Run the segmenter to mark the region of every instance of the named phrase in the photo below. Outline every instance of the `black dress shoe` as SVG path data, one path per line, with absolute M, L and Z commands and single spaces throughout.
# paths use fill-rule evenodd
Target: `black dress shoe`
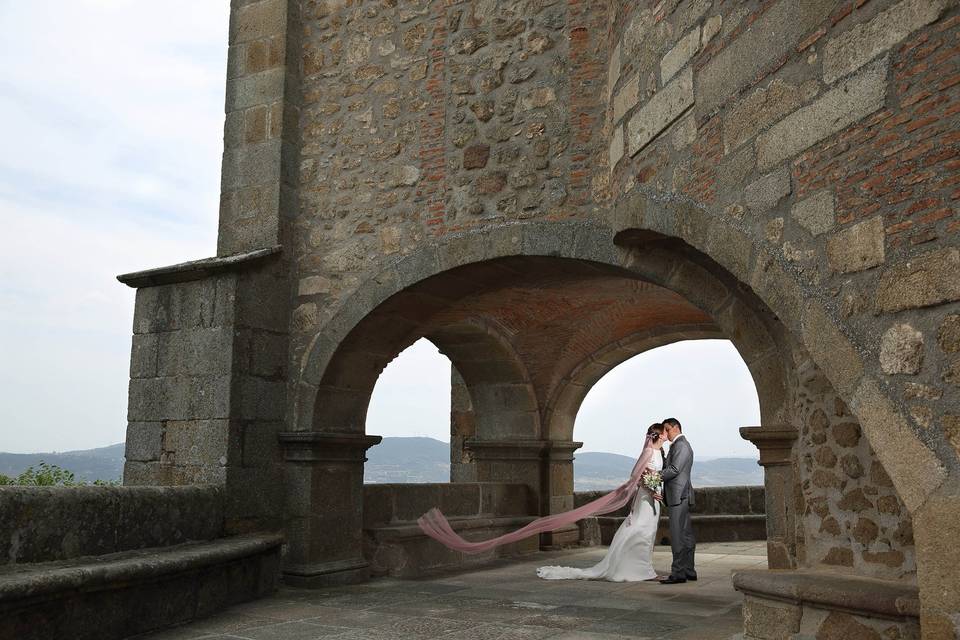
M 696 574 L 691 575 L 687 575 L 686 578 L 687 581 L 697 581 L 697 579 L 698 579 Z
M 659 583 L 663 584 L 677 584 L 684 583 L 688 580 L 685 578 L 681 578 L 670 576 Z

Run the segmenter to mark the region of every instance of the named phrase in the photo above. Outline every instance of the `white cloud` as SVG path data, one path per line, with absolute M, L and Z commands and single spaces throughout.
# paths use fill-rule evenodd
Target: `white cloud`
M 229 2 L 174 1 L 34 0 L 0 4 L 0 23 L 8 26 L 0 43 L 0 121 L 7 123 L 0 161 L 0 231 L 6 241 L 0 267 L 0 451 L 63 450 L 109 444 L 123 440 L 133 292 L 114 280 L 117 274 L 211 255 L 215 250 Z

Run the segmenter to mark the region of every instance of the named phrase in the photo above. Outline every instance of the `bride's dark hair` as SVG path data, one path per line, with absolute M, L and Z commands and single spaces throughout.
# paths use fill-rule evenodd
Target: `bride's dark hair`
M 665 428 L 663 424 L 659 423 L 652 423 L 648 428 L 647 432 L 647 436 L 652 436 L 654 441 L 658 441 L 663 435 Z

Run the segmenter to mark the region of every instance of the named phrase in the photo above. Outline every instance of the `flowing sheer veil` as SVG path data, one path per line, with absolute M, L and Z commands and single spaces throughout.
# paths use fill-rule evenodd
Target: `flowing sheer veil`
M 629 479 L 611 492 L 591 502 L 569 511 L 540 518 L 515 531 L 484 541 L 467 541 L 455 532 L 443 514 L 435 507 L 418 519 L 418 524 L 424 533 L 451 549 L 469 554 L 480 553 L 504 544 L 512 543 L 532 535 L 554 530 L 591 516 L 615 511 L 628 503 L 636 492 L 641 477 L 656 449 L 650 447 L 652 439 L 648 436 L 642 453 L 634 466 Z

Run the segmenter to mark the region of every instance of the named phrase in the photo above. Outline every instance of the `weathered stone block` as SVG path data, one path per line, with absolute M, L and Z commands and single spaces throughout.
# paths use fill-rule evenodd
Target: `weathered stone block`
M 613 123 L 619 122 L 628 111 L 638 104 L 639 98 L 639 76 L 636 75 L 626 82 L 613 98 Z
M 936 20 L 945 8 L 951 3 L 947 0 L 904 0 L 865 23 L 861 23 L 831 39 L 823 48 L 823 70 L 824 80 L 829 84 L 841 77 L 858 69 L 876 56 L 892 47 L 916 30 Z
M 615 126 L 611 139 L 609 151 L 610 169 L 614 169 L 624 154 L 624 138 L 622 126 Z
M 938 330 L 938 343 L 942 351 L 946 353 L 955 353 L 960 351 L 960 315 L 954 314 L 946 317 Z
M 780 0 L 763 14 L 718 54 L 698 73 L 697 86 L 697 110 L 700 115 L 708 114 L 723 103 L 725 99 L 751 84 L 767 68 L 793 49 L 799 39 L 811 31 L 835 9 L 835 3 L 828 0 L 810 0 L 798 3 L 793 0 Z
M 231 44 L 245 42 L 284 33 L 286 26 L 286 0 L 264 0 L 237 7 L 232 13 Z
M 608 98 L 612 94 L 620 75 L 621 61 L 621 46 L 619 42 L 614 48 L 609 61 L 607 81 L 607 94 Z
M 886 94 L 888 59 L 884 58 L 868 66 L 858 74 L 849 78 L 808 106 L 799 109 L 780 121 L 757 138 L 757 161 L 761 170 L 772 167 L 804 150 L 819 141 L 845 128 L 882 107 Z
M 841 393 L 850 393 L 855 389 L 863 373 L 863 365 L 860 357 L 855 348 L 837 327 L 833 321 L 819 305 L 811 303 L 805 310 L 802 323 L 803 340 L 811 355 L 826 375 Z
M 723 120 L 723 142 L 725 151 L 729 153 L 731 149 L 735 149 L 755 135 L 817 95 L 817 83 L 811 80 L 799 85 L 789 84 L 778 78 L 767 87 L 756 90 L 731 108 Z
M 782 604 L 756 598 L 748 595 L 744 599 L 743 607 L 744 627 L 745 634 L 753 638 L 776 640 L 788 637 L 799 630 L 802 609 L 797 605 Z
M 847 228 L 833 235 L 827 242 L 827 255 L 830 266 L 833 271 L 841 273 L 857 272 L 877 266 L 883 263 L 885 258 L 885 233 L 882 215 L 870 219 Z
M 700 40 L 700 27 L 697 26 L 682 37 L 672 49 L 665 54 L 660 63 L 661 82 L 664 86 L 699 50 Z
M 851 406 L 860 419 L 860 423 L 882 465 L 880 471 L 889 470 L 899 495 L 909 510 L 913 510 L 923 503 L 928 494 L 943 481 L 946 473 L 942 465 L 931 450 L 924 445 L 892 403 L 872 380 L 866 379 L 855 392 Z M 871 483 L 880 484 L 874 480 L 874 469 L 871 467 Z
M 835 223 L 834 196 L 831 190 L 822 190 L 796 203 L 791 210 L 792 217 L 804 228 L 814 236 L 822 234 L 832 229 Z
M 956 247 L 948 247 L 929 252 L 913 259 L 890 267 L 881 275 L 876 302 L 877 309 L 883 312 L 890 313 L 907 309 L 924 307 L 953 301 L 960 300 L 960 280 L 957 276 L 960 271 L 960 250 Z
M 130 369 L 130 378 L 145 378 L 157 376 L 157 334 L 134 334 L 132 342 Z
M 162 442 L 164 452 L 174 454 L 176 465 L 221 466 L 227 465 L 228 445 L 230 438 L 230 426 L 228 420 L 198 420 L 194 421 L 167 421 Z
M 763 176 L 747 186 L 744 195 L 746 205 L 755 213 L 761 214 L 775 207 L 780 200 L 791 192 L 791 178 L 789 169 L 785 166 L 770 174 Z
M 915 374 L 919 372 L 923 359 L 923 335 L 908 324 L 896 324 L 886 331 L 881 339 L 880 356 L 881 368 L 885 374 Z
M 130 422 L 127 426 L 126 436 L 125 457 L 126 461 L 133 461 L 148 462 L 160 459 L 163 430 L 163 422 Z
M 681 73 L 657 93 L 632 116 L 628 123 L 628 133 L 627 137 L 628 151 L 631 156 L 636 154 L 685 112 L 694 103 L 692 70 L 688 69 Z
M 228 112 L 244 109 L 258 105 L 269 105 L 283 98 L 284 68 L 277 68 L 228 80 L 226 88 L 226 108 Z

